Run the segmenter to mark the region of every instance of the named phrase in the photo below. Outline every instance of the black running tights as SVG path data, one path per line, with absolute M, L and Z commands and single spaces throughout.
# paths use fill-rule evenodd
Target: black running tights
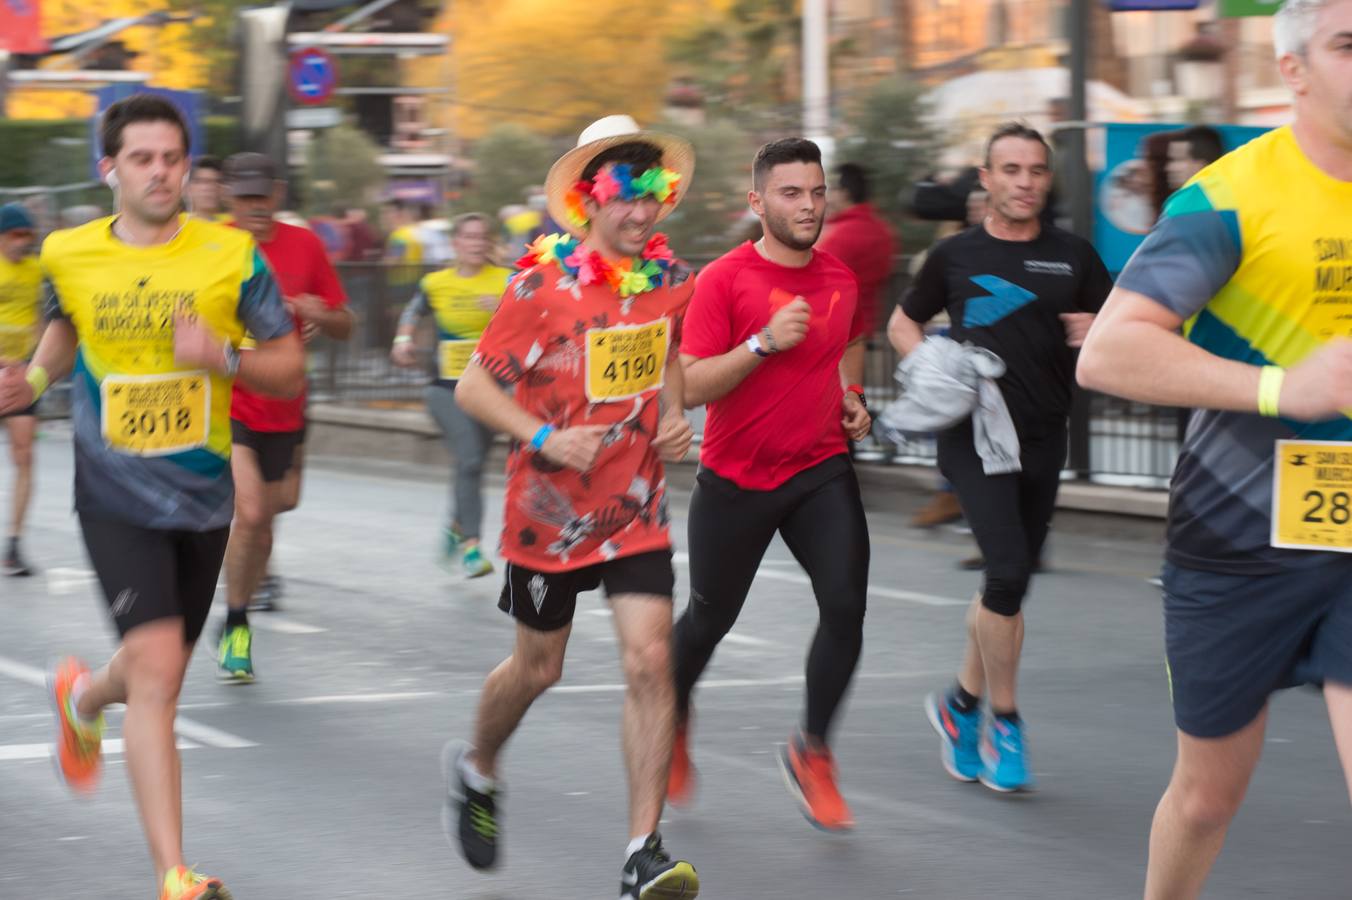
M 777 530 L 811 580 L 819 611 L 819 621 L 806 664 L 806 734 L 824 740 L 850 682 L 861 652 L 870 555 L 869 535 L 856 474 L 847 456 L 840 455 L 807 470 L 773 491 L 747 491 L 705 469 L 700 470 L 690 505 L 688 542 L 692 588 L 688 607 L 674 628 L 678 709 L 683 717 L 687 712 L 693 687 L 709 662 L 716 647 L 737 620 L 766 549 Z

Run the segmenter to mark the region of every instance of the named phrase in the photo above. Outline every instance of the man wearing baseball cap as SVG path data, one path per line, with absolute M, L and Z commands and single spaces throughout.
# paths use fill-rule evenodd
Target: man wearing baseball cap
M 37 346 L 42 330 L 41 302 L 43 280 L 39 264 L 33 253 L 36 236 L 34 223 L 26 208 L 16 202 L 0 206 L 0 368 L 27 364 Z M 25 409 L 0 416 L 6 425 L 15 472 L 6 544 L 0 570 L 7 576 L 29 576 L 34 572 L 22 555 L 20 543 L 32 489 L 33 447 L 36 427 L 35 403 Z
M 693 147 L 681 138 L 640 129 L 629 116 L 608 116 L 585 129 L 576 146 L 551 167 L 546 183 L 549 212 L 570 234 L 544 235 L 531 244 L 457 385 L 456 400 L 469 415 L 511 438 L 501 555 L 508 561 L 500 608 L 516 621 L 514 652 L 489 675 L 479 703 L 473 746 L 449 743 L 443 757 L 449 790 L 443 818 L 448 838 L 476 869 L 494 867 L 502 825 L 498 810 L 501 750 L 535 699 L 559 679 L 578 596 L 604 584 L 619 639 L 626 680 L 622 742 L 630 787 L 629 836 L 619 894 L 620 898 L 695 898 L 700 885 L 694 867 L 667 855 L 657 829 L 663 806 L 676 713 L 671 654 L 673 566 L 663 462 L 683 459 L 693 434 L 683 415 L 678 340 L 694 281 L 654 229 L 686 192 L 694 166 Z
M 236 382 L 231 405 L 232 452 L 231 466 L 235 484 L 235 513 L 226 558 L 227 618 L 218 647 L 219 676 L 226 683 L 250 683 L 253 679 L 252 642 L 246 610 L 265 576 L 272 546 L 273 522 L 278 514 L 295 508 L 299 501 L 306 424 L 304 392 L 291 400 L 265 396 Z M 346 306 L 346 294 L 320 240 L 307 229 L 276 221 L 275 215 L 285 195 L 285 185 L 271 159 L 257 153 L 238 153 L 225 160 L 223 182 L 235 225 L 251 234 L 270 265 L 297 330 L 307 342 L 317 334 L 344 341 L 351 333 L 352 317 Z M 273 587 L 263 608 L 271 608 L 279 589 Z

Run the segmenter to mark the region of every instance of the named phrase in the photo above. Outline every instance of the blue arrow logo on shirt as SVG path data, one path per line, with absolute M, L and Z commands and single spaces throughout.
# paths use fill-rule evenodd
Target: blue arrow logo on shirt
M 972 276 L 971 281 L 990 293 L 986 296 L 971 298 L 966 302 L 963 319 L 963 327 L 981 327 L 990 326 L 1037 299 L 1037 295 L 1019 286 L 993 275 Z

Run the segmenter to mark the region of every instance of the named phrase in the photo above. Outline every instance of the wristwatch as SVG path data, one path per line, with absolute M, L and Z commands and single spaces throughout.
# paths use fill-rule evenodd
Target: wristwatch
M 771 353 L 761 345 L 760 334 L 754 334 L 747 340 L 746 344 L 747 348 L 760 357 L 768 357 Z
M 225 364 L 225 375 L 232 378 L 236 376 L 240 366 L 240 354 L 230 341 L 226 341 L 223 348 L 223 352 Z
M 862 406 L 866 409 L 868 408 L 867 401 L 863 387 L 857 384 L 851 384 L 846 387 L 846 393 L 853 393 L 857 395 Z

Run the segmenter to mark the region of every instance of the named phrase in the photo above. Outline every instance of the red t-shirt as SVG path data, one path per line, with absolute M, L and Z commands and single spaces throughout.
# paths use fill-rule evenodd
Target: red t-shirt
M 308 293 L 321 297 L 330 309 L 346 306 L 347 298 L 341 283 L 329 260 L 323 242 L 307 229 L 277 222 L 272 240 L 258 245 L 270 264 L 284 299 Z M 271 433 L 297 431 L 304 427 L 306 399 L 305 391 L 293 399 L 277 399 L 252 392 L 236 379 L 232 399 L 231 417 L 252 430 Z M 297 333 L 301 331 L 302 321 L 296 316 L 295 325 Z
M 747 378 L 723 398 L 708 404 L 700 462 L 718 475 L 750 490 L 773 490 L 801 472 L 847 450 L 843 424 L 843 392 L 839 369 L 857 304 L 856 278 L 837 258 L 817 250 L 807 267 L 790 268 L 766 260 L 750 241 L 719 258 L 700 273 L 684 326 L 681 353 L 701 358 L 720 356 L 743 344 L 766 325 L 775 311 L 801 295 L 812 308 L 808 334 L 801 344 L 763 360 Z
M 889 227 L 869 203 L 860 203 L 843 210 L 828 220 L 825 230 L 817 246 L 821 250 L 834 255 L 854 273 L 859 285 L 859 300 L 850 333 L 851 340 L 863 335 L 872 334 L 877 325 L 879 295 L 885 288 L 892 269 L 895 242 Z
M 586 474 L 553 465 L 541 455 L 514 443 L 508 455 L 502 554 L 509 562 L 542 572 L 573 571 L 613 559 L 670 548 L 664 466 L 650 443 L 658 428 L 666 362 L 678 353 L 683 316 L 694 285 L 685 266 L 674 265 L 662 287 L 624 299 L 604 283 L 579 287 L 551 263 L 522 270 L 509 283 L 500 306 L 480 338 L 473 360 L 505 384 L 516 384 L 515 403 L 558 429 L 582 425 L 609 425 L 610 429 L 596 464 Z

